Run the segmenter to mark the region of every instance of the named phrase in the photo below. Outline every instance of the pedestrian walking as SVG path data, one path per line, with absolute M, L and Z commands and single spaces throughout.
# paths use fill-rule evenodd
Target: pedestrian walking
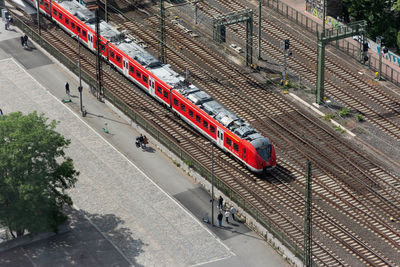
M 3 114 L 1 107 L 0 110 L 0 116 L 4 115 Z
M 223 205 L 223 199 L 221 195 L 218 200 L 218 208 L 221 209 L 222 209 Z
M 5 24 L 5 30 L 8 30 L 9 28 L 9 20 L 7 17 Z
M 229 224 L 229 220 L 230 212 L 228 209 L 225 213 L 225 216 L 227 224 Z
M 28 47 L 28 37 L 25 33 L 24 38 L 24 44 L 27 49 Z
M 232 218 L 235 222 L 236 219 L 235 218 L 236 209 L 233 205 L 230 210 L 231 216 L 232 214 Z
M 221 212 L 220 211 L 217 217 L 219 227 L 222 227 L 222 224 L 223 216 Z
M 69 83 L 67 81 L 65 85 L 65 86 L 66 93 L 69 97 L 70 95 Z
M 20 37 L 21 41 L 21 46 L 24 47 L 24 37 L 22 36 Z

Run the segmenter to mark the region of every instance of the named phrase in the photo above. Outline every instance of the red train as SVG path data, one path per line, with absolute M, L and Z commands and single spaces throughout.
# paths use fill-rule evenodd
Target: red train
M 268 138 L 262 135 L 245 122 L 211 98 L 208 94 L 185 81 L 183 77 L 171 69 L 170 65 L 161 63 L 150 54 L 143 49 L 133 37 L 129 38 L 102 20 L 100 26 L 100 52 L 107 62 L 113 65 L 124 75 L 157 100 L 171 109 L 185 121 L 213 142 L 224 151 L 231 154 L 238 160 L 244 164 L 253 172 L 259 173 L 270 170 L 276 166 L 276 156 L 274 147 Z M 72 36 L 79 36 L 81 42 L 91 50 L 96 51 L 95 17 L 92 12 L 75 1 L 45 0 L 39 0 L 39 9 Z M 36 0 L 27 0 L 36 8 L 37 4 Z

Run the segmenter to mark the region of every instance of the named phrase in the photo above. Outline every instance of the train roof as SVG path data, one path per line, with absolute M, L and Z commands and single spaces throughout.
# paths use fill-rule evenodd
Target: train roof
M 267 139 L 259 133 L 247 123 L 213 99 L 210 95 L 185 81 L 185 78 L 173 70 L 169 64 L 163 64 L 154 57 L 122 32 L 115 29 L 105 21 L 100 20 L 100 33 L 102 37 L 116 46 L 116 47 L 143 66 L 157 77 L 176 90 L 187 99 L 197 106 L 225 127 L 240 137 L 249 141 L 256 147 L 270 140 L 262 140 L 260 138 Z M 95 31 L 95 14 L 75 1 L 65 0 L 56 0 L 60 5 L 73 15 L 86 24 Z

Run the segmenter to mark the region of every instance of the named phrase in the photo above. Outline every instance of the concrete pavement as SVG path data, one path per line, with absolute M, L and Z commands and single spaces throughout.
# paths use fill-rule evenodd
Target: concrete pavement
M 82 226 L 77 228 L 81 236 L 71 246 L 82 252 L 82 255 L 69 252 L 61 244 L 69 243 L 61 236 L 22 247 L 25 257 L 15 258 L 6 255 L 19 254 L 14 250 L 0 253 L 0 258 L 10 258 L 6 265 L 35 265 L 39 266 L 62 265 L 110 265 L 95 256 L 98 248 L 116 262 L 108 261 L 111 265 L 158 266 L 284 266 L 288 264 L 265 241 L 242 224 L 236 222 L 226 227 L 220 228 L 205 224 L 200 220 L 210 209 L 209 194 L 189 177 L 151 142 L 146 152 L 134 146 L 134 139 L 141 131 L 123 119 L 106 105 L 97 101 L 88 91 L 88 87 L 84 84 L 83 101 L 89 113 L 85 119 L 80 118 L 79 101 L 77 87 L 79 83 L 77 77 L 61 66 L 37 47 L 27 50 L 22 48 L 19 41 L 19 31 L 4 31 L 4 24 L 0 23 L 0 105 L 4 113 L 20 110 L 25 113 L 35 110 L 61 122 L 56 129 L 73 142 L 67 152 L 74 160 L 75 167 L 81 172 L 77 186 L 69 192 L 77 208 L 70 215 L 77 214 Z M 64 85 L 67 80 L 70 85 L 73 103 L 63 104 L 60 100 L 65 97 Z M 93 242 L 86 242 L 79 240 L 85 236 L 85 227 L 99 234 L 92 238 Z M 106 134 L 101 130 L 106 122 L 111 134 Z M 68 258 L 64 255 L 75 255 Z M 98 245 L 103 242 L 104 247 Z

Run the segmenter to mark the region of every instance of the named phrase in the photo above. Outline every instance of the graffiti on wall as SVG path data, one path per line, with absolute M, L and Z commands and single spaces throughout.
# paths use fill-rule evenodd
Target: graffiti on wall
M 385 53 L 382 54 L 383 56 L 384 57 L 391 62 L 396 63 L 396 61 L 398 65 L 400 68 L 400 57 L 397 55 L 389 51 L 389 52 L 385 54 Z M 377 46 L 377 53 L 379 56 L 380 50 L 380 46 Z

